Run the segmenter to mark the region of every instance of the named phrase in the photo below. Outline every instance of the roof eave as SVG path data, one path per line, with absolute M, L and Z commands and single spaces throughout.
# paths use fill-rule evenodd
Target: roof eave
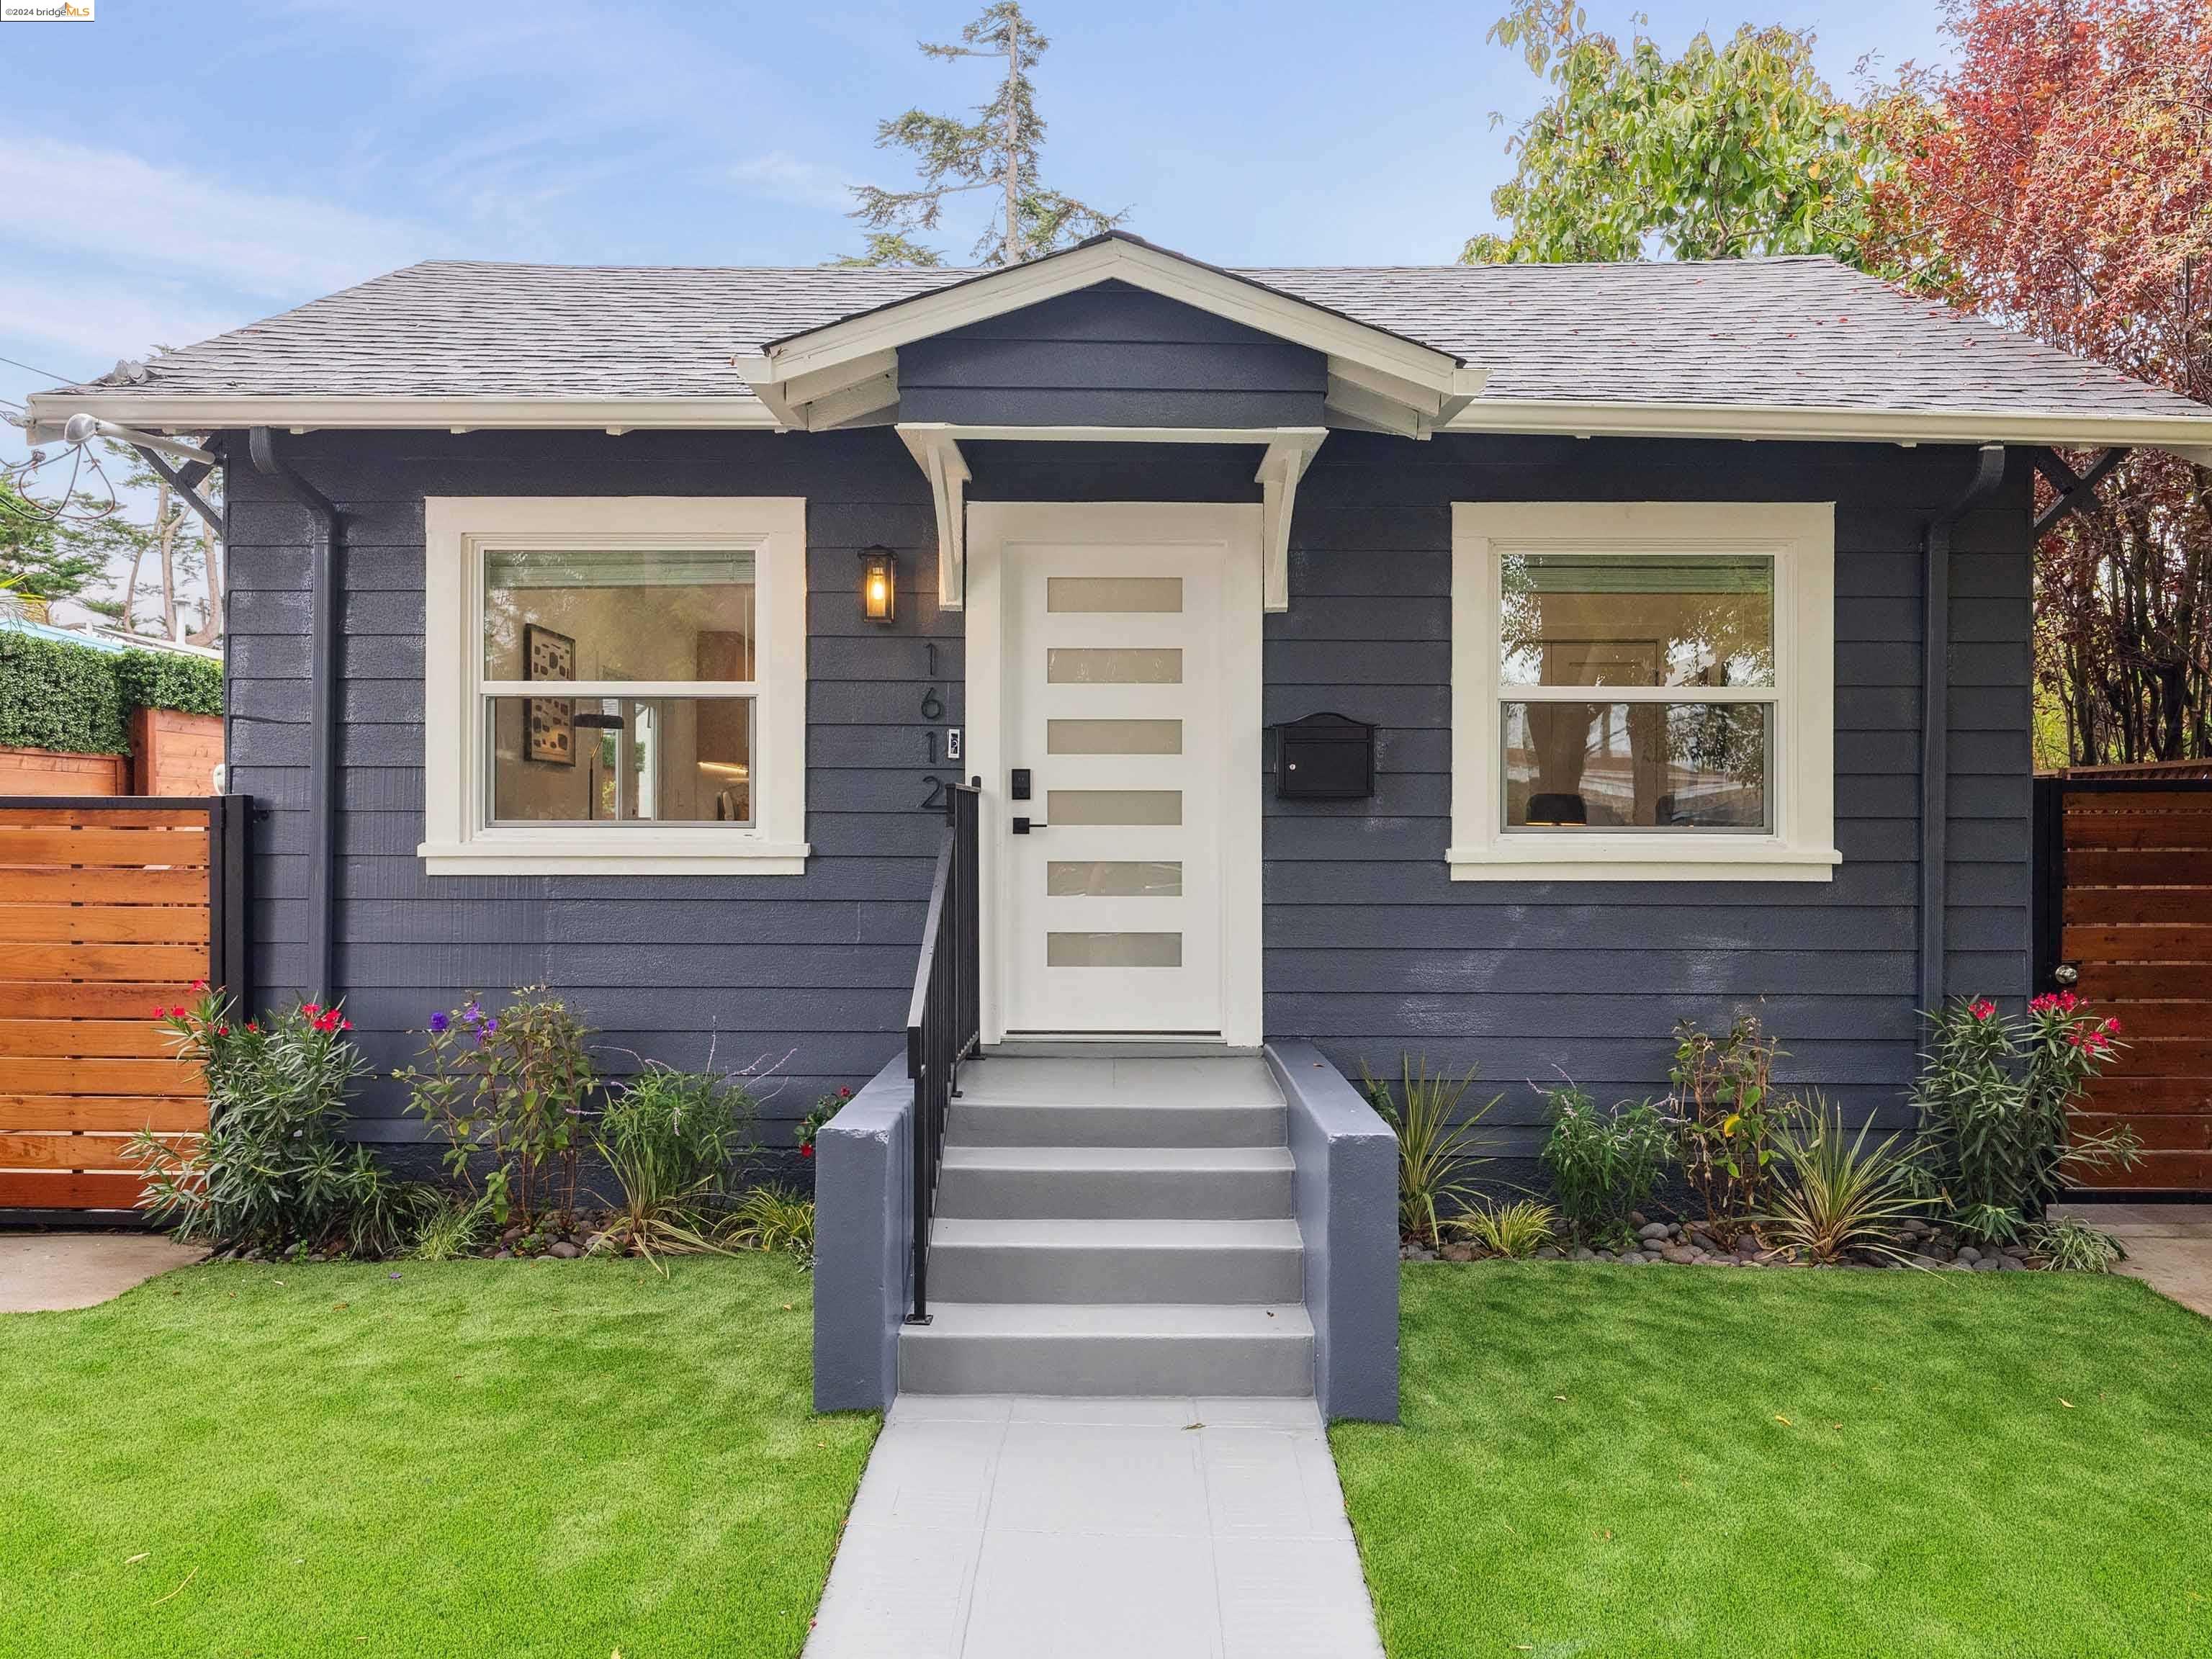
M 2212 412 L 2200 418 L 2043 410 L 1881 410 L 1856 407 L 1606 403 L 1513 398 L 1477 398 L 1430 428 L 1445 433 L 1826 441 L 2155 447 L 2212 467 Z M 146 429 L 202 433 L 264 425 L 295 429 L 773 429 L 780 423 L 769 408 L 751 397 L 623 398 L 350 397 L 164 394 L 95 389 L 35 393 L 28 399 L 33 442 L 55 442 L 70 414 L 87 413 Z
M 1514 398 L 1478 398 L 1444 424 L 1444 432 L 1468 433 L 1899 443 L 2048 445 L 2076 447 L 2121 446 L 2165 449 L 2202 465 L 2212 465 L 2212 410 L 2203 416 L 2169 416 L 2027 410 L 1878 410 L 1851 406 L 1595 402 Z
M 749 394 L 710 397 L 562 398 L 546 398 L 185 394 L 109 392 L 93 389 L 33 394 L 28 402 L 31 442 L 54 442 L 69 416 L 82 412 L 149 429 L 204 432 L 266 425 L 301 431 L 324 429 L 645 429 L 774 428 L 777 422 L 769 410 Z

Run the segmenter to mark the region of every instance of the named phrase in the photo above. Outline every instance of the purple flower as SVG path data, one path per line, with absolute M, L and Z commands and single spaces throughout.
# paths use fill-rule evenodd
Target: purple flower
M 431 1032 L 441 1034 L 447 1030 L 450 1022 L 448 1015 L 443 1012 L 438 1012 L 431 1014 L 428 1020 L 428 1027 Z

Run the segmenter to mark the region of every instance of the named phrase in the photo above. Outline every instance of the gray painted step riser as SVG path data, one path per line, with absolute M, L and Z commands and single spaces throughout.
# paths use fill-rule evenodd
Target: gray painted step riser
M 946 1167 L 940 1175 L 935 1211 L 939 1216 L 1003 1219 L 1036 1218 L 1265 1219 L 1287 1218 L 1294 1214 L 1292 1173 L 1290 1170 L 1037 1170 Z
M 933 1243 L 929 1256 L 929 1295 L 946 1302 L 1079 1304 L 1183 1303 L 1279 1304 L 1302 1301 L 1302 1253 L 1295 1248 L 1225 1249 L 1215 1246 L 1148 1248 L 975 1244 Z
M 1063 1146 L 1217 1147 L 1280 1146 L 1285 1144 L 1285 1112 L 1281 1106 L 1146 1108 L 1122 1106 L 1029 1106 L 1012 1104 L 976 1104 L 955 1102 L 948 1115 L 947 1141 L 950 1145 Z
M 919 1333 L 902 1335 L 898 1361 L 900 1389 L 915 1394 L 1030 1394 L 1055 1395 L 1251 1395 L 1305 1397 L 1312 1395 L 1312 1344 L 1310 1337 L 1119 1338 L 963 1336 L 945 1340 Z

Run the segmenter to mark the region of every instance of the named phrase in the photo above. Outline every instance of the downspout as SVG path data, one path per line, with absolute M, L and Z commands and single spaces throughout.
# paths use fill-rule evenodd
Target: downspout
M 335 790 L 337 729 L 336 568 L 340 547 L 337 509 L 278 454 L 273 429 L 258 426 L 250 432 L 250 453 L 254 466 L 308 510 L 317 527 L 311 565 L 310 667 L 310 732 L 307 854 L 308 858 L 306 996 L 327 1003 L 337 1000 L 334 956 L 337 805 Z
M 2003 481 L 2007 453 L 2002 443 L 1981 446 L 1974 476 L 1962 495 L 1929 520 L 1924 533 L 1923 676 L 1919 861 L 1919 1007 L 1930 1014 L 1941 1009 L 1945 995 L 1948 889 L 1948 728 L 1949 708 L 1949 581 L 1953 529 L 1964 515 L 1989 499 Z

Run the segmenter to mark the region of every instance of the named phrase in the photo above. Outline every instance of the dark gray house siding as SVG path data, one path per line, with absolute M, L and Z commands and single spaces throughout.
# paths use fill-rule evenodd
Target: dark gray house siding
M 1301 488 L 1292 532 L 1290 611 L 1266 619 L 1267 719 L 1334 709 L 1382 726 L 1377 796 L 1366 803 L 1265 806 L 1265 1010 L 1270 1035 L 1312 1037 L 1349 1074 L 1425 1054 L 1433 1068 L 1479 1066 L 1509 1160 L 1528 1153 L 1539 1114 L 1528 1084 L 1567 1073 L 1606 1099 L 1662 1087 L 1671 1024 L 1757 1006 L 1791 1052 L 1788 1074 L 1854 1108 L 1895 1108 L 1913 1072 L 1921 529 L 1972 474 L 1971 449 L 1454 436 L 1422 443 L 1335 432 Z M 406 1030 L 460 994 L 542 981 L 574 999 L 611 1047 L 680 1064 L 774 1065 L 773 1116 L 794 1117 L 825 1087 L 862 1082 L 896 1051 L 939 824 L 927 811 L 930 727 L 963 722 L 961 617 L 937 611 L 933 520 L 922 477 L 893 432 L 837 434 L 320 434 L 286 439 L 289 455 L 344 513 L 338 980 L 371 1057 L 390 1066 L 412 1052 Z M 1456 499 L 1725 499 L 1838 501 L 1838 839 L 1846 860 L 1832 884 L 1457 884 L 1448 879 L 1450 505 Z M 422 498 L 427 495 L 805 495 L 810 540 L 809 869 L 801 878 L 424 877 L 414 854 L 422 832 Z M 1949 985 L 2014 996 L 2027 988 L 2029 486 L 2017 460 L 1997 502 L 1960 526 L 1953 565 Z M 258 799 L 255 922 L 264 985 L 278 990 L 301 977 L 307 741 L 306 516 L 243 463 L 231 468 L 233 785 Z M 975 499 L 1253 499 L 1253 447 L 975 445 Z M 901 553 L 901 622 L 888 634 L 858 617 L 855 550 L 878 542 Z M 388 1083 L 365 1101 L 365 1135 L 411 1137 Z
M 927 732 L 961 720 L 963 670 L 959 618 L 937 612 L 933 517 L 921 477 L 893 433 L 882 430 L 793 439 L 772 434 L 329 433 L 285 439 L 287 454 L 343 514 L 337 981 L 366 1051 L 382 1067 L 413 1053 L 409 1030 L 461 994 L 544 982 L 580 1005 L 621 1066 L 624 1049 L 676 1064 L 769 1068 L 774 1118 L 797 1118 L 823 1090 L 871 1075 L 899 1044 L 941 821 L 921 809 L 933 776 Z M 415 854 L 422 832 L 424 495 L 803 495 L 809 503 L 809 870 L 793 878 L 426 877 Z M 302 980 L 307 741 L 307 515 L 245 463 L 242 434 L 231 448 L 230 750 L 233 787 L 257 799 L 254 918 L 261 984 L 273 995 Z M 892 545 L 901 556 L 898 630 L 891 635 L 859 617 L 856 552 L 872 543 Z M 367 1091 L 362 1133 L 369 1139 L 414 1137 L 395 1085 Z M 922 701 L 933 687 L 946 712 L 926 720 Z
M 1322 426 L 1328 369 L 1322 354 L 1115 280 L 902 346 L 899 355 L 900 418 L 904 421 L 979 424 L 1209 427 Z
M 1532 1087 L 1570 1076 L 1605 1101 L 1663 1090 L 1672 1024 L 1686 1015 L 1723 1025 L 1736 1009 L 1756 1009 L 1791 1053 L 1785 1073 L 1854 1110 L 1897 1109 L 1915 1069 L 1922 527 L 1972 477 L 1972 449 L 1452 436 L 1419 446 L 1344 432 L 1331 435 L 1302 486 L 1291 535 L 1290 611 L 1266 619 L 1267 718 L 1271 723 L 1329 708 L 1379 725 L 1376 798 L 1343 805 L 1267 803 L 1265 1008 L 1268 1032 L 1311 1037 L 1348 1075 L 1395 1073 L 1403 1052 L 1456 1073 L 1479 1067 L 1475 1100 L 1506 1094 L 1492 1117 L 1503 1180 L 1524 1180 L 1543 1114 Z M 1837 842 L 1845 860 L 1831 884 L 1453 884 L 1442 857 L 1449 830 L 1450 503 L 1480 500 L 1833 500 L 1837 504 Z M 1960 526 L 1952 566 L 1948 988 L 2014 997 L 2027 989 L 2031 540 L 2027 469 L 2016 457 L 1997 501 Z

